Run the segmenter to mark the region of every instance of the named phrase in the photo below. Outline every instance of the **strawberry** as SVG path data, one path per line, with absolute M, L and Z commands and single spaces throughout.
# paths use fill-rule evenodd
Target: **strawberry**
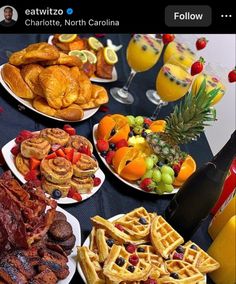
M 75 192 L 72 196 L 72 198 L 80 202 L 81 200 L 82 202 L 82 197 L 80 193 L 79 192 Z
M 30 161 L 30 170 L 34 170 L 39 167 L 39 166 L 41 162 L 41 161 L 35 158 L 32 158 L 31 156 Z
M 56 151 L 56 155 L 59 157 L 63 157 L 66 158 L 66 155 L 62 148 L 61 148 Z
M 81 156 L 81 153 L 77 152 L 74 151 L 72 160 L 72 164 L 76 164 L 79 160 Z
M 201 50 L 201 49 L 205 48 L 208 42 L 205 37 L 202 37 L 198 39 L 197 38 L 196 45 L 197 50 Z
M 107 163 L 110 165 L 112 162 L 112 160 L 115 154 L 115 151 L 109 151 L 106 156 L 106 158 L 105 158 Z
M 155 186 L 155 184 L 151 178 L 146 178 L 142 180 L 140 184 L 140 188 L 147 192 L 152 192 L 150 191 L 154 190 Z
M 97 177 L 96 176 L 93 180 L 93 185 L 96 186 L 100 185 L 101 181 L 101 179 Z
M 148 118 L 144 118 L 144 123 L 150 125 L 153 121 L 152 120 Z
M 72 198 L 73 198 L 73 196 L 77 191 L 75 189 L 71 187 L 68 192 L 67 197 Z
M 15 156 L 17 156 L 20 151 L 19 145 L 14 146 L 11 150 L 11 153 Z
M 118 149 L 122 147 L 128 147 L 128 144 L 127 140 L 123 139 L 119 140 L 116 144 L 116 149 Z
M 174 34 L 163 34 L 162 39 L 162 40 L 165 45 L 173 41 L 175 38 Z
M 73 148 L 66 148 L 65 147 L 64 152 L 66 156 L 66 159 L 70 161 L 72 161 L 74 154 L 75 149 Z
M 75 128 L 74 128 L 70 125 L 69 124 L 65 124 L 63 127 L 64 132 L 65 131 L 71 136 L 76 134 L 76 132 Z
M 228 76 L 228 80 L 230 83 L 235 82 L 236 82 L 236 66 L 235 69 L 229 72 Z
M 123 226 L 119 224 L 115 224 L 115 227 L 121 231 L 125 231 L 124 230 Z
M 172 166 L 173 169 L 175 173 L 175 177 L 176 175 L 177 177 L 180 170 L 181 166 L 180 164 L 176 164 Z
M 46 156 L 46 159 L 53 159 L 57 157 L 57 154 L 54 152 Z
M 203 58 L 201 56 L 200 59 L 192 64 L 191 69 L 191 75 L 193 76 L 200 73 L 203 69 L 204 64 L 205 62 Z
M 59 144 L 54 144 L 51 146 L 51 150 L 54 152 L 61 148 L 61 145 Z
M 32 137 L 33 135 L 34 134 L 30 131 L 26 130 L 24 130 L 20 131 L 21 132 L 17 135 L 19 136 L 22 136 L 24 139 L 25 140 Z
M 104 151 L 108 151 L 109 147 L 109 145 L 108 141 L 106 141 L 103 139 L 99 139 L 97 142 L 97 147 L 99 151 L 100 152 Z
M 92 155 L 90 148 L 87 146 L 81 146 L 78 150 L 79 152 L 87 155 L 90 156 Z
M 35 181 L 36 180 L 38 175 L 39 175 L 39 171 L 35 170 L 31 170 L 28 172 L 27 173 L 24 177 L 26 181 Z

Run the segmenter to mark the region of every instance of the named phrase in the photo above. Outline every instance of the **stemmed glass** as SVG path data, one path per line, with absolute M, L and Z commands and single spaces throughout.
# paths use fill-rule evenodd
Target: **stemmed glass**
M 121 88 L 115 87 L 109 90 L 114 99 L 124 104 L 131 104 L 134 102 L 134 98 L 130 92 L 129 93 L 129 88 L 132 81 L 137 72 L 143 72 L 148 70 L 154 66 L 158 60 L 161 54 L 162 48 L 162 43 L 154 38 L 150 35 L 144 34 L 135 34 L 131 39 L 129 43 L 126 51 L 126 55 L 128 63 L 131 69 L 131 71 L 127 81 L 125 85 Z

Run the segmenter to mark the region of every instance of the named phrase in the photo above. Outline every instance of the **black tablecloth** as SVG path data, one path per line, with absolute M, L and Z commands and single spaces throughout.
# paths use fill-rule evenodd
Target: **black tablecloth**
M 90 217 L 96 215 L 100 215 L 105 218 L 108 218 L 118 214 L 127 212 L 139 206 L 143 206 L 149 211 L 155 211 L 162 214 L 172 197 L 172 195 L 159 196 L 143 193 L 127 186 L 111 174 L 100 160 L 100 166 L 106 177 L 106 179 L 100 190 L 93 196 L 84 202 L 65 206 L 62 207 L 76 217 L 80 222 L 82 234 L 82 243 L 88 235 L 91 229 Z M 19 103 L 7 93 L 1 85 L 0 90 L 0 106 L 4 110 L 0 114 L 0 148 L 16 136 L 20 130 L 25 129 L 33 131 L 42 129 L 46 127 L 62 127 L 63 123 L 47 118 L 28 109 L 19 111 Z M 132 83 L 130 89 L 136 99 L 133 105 L 124 105 L 117 102 L 110 96 L 110 100 L 108 104 L 109 109 L 107 113 L 117 113 L 150 116 L 154 110 L 155 106 L 149 102 L 145 95 L 146 89 L 154 89 L 156 74 L 163 63 L 161 59 L 153 68 L 146 72 L 137 74 Z M 42 41 L 47 41 L 49 35 L 0 35 L 0 63 L 3 64 L 7 59 L 7 53 L 21 49 L 31 43 Z M 103 85 L 108 90 L 114 86 L 123 86 L 129 74 L 130 70 L 126 61 L 125 51 L 131 35 L 123 34 L 111 34 L 100 40 L 106 43 L 107 38 L 112 39 L 113 43 L 117 45 L 122 44 L 123 48 L 118 53 L 119 61 L 116 65 L 118 76 L 118 81 Z M 192 142 L 183 149 L 190 153 L 195 158 L 198 167 L 213 157 L 205 135 L 203 133 L 197 142 Z M 102 112 L 97 112 L 93 117 L 82 122 L 72 123 L 78 133 L 87 137 L 92 141 L 92 127 L 106 114 Z M 207 232 L 207 227 L 209 223 L 209 217 L 201 226 L 192 239 L 204 249 L 208 247 L 210 243 L 210 239 Z M 170 103 L 162 109 L 159 117 L 163 118 L 170 113 L 173 108 L 174 103 Z M 71 283 L 82 283 L 77 271 Z M 1 173 L 8 168 L 4 165 L 0 170 Z

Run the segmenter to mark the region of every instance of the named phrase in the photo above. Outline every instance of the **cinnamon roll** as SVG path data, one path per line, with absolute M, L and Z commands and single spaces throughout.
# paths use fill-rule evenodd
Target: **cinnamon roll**
M 33 137 L 23 141 L 21 144 L 21 154 L 26 158 L 35 158 L 40 160 L 44 158 L 49 152 L 51 147 L 48 141 L 41 137 Z
M 68 182 L 71 178 L 73 174 L 73 168 L 71 162 L 66 159 L 62 157 L 57 157 L 53 159 L 43 159 L 40 165 L 41 174 L 50 182 L 54 183 L 55 184 L 64 184 Z
M 61 193 L 61 197 L 66 197 L 71 186 L 69 183 L 61 184 L 57 184 L 49 182 L 45 177 L 43 180 L 42 178 L 42 186 L 43 190 L 52 196 L 53 196 L 53 191 L 55 190 L 59 190 Z
M 96 160 L 95 160 L 91 157 L 85 154 L 81 154 L 81 156 L 79 160 L 76 164 L 73 165 L 73 170 L 75 178 L 76 177 L 86 177 L 90 176 L 96 172 L 98 168 L 98 164 Z
M 81 146 L 85 146 L 89 147 L 90 151 L 93 152 L 93 146 L 89 140 L 83 136 L 77 135 L 72 135 L 72 137 L 71 135 L 68 143 L 67 146 L 73 147 L 74 149 L 79 150 Z
M 50 144 L 58 144 L 64 146 L 68 143 L 70 137 L 68 133 L 63 130 L 59 128 L 46 128 L 40 131 L 40 137 L 42 137 L 47 140 Z
M 76 189 L 80 194 L 83 194 L 90 193 L 93 187 L 93 178 L 91 177 L 80 177 L 80 178 L 73 176 L 70 182 L 72 188 Z
M 24 158 L 21 153 L 18 153 L 18 154 L 15 159 L 15 163 L 16 167 L 21 174 L 25 176 L 29 171 L 30 170 L 29 165 L 29 160 L 28 158 Z

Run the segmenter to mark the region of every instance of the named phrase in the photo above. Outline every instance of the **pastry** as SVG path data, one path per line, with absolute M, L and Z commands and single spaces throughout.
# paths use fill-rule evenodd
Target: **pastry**
M 33 107 L 37 110 L 47 115 L 51 116 L 55 116 L 56 112 L 56 109 L 53 108 L 48 105 L 47 101 L 43 97 L 37 96 L 36 96 L 33 101 Z
M 80 158 L 76 164 L 73 164 L 73 173 L 75 177 L 88 177 L 92 175 L 97 171 L 98 167 L 98 162 L 93 158 L 85 154 L 81 153 L 81 154 Z
M 181 244 L 184 242 L 184 239 L 168 224 L 162 216 L 156 216 L 153 220 L 151 227 L 151 240 L 152 244 L 158 253 L 160 253 L 163 257 L 167 259 L 172 252 Z
M 15 159 L 15 164 L 20 173 L 25 176 L 30 170 L 29 165 L 29 159 L 24 157 L 23 157 L 21 153 L 18 153 L 18 154 Z
M 93 146 L 91 142 L 86 138 L 84 136 L 76 135 L 72 135 L 69 140 L 67 146 L 72 147 L 76 150 L 80 150 L 81 147 L 89 147 L 90 151 L 93 152 Z
M 2 77 L 5 82 L 16 95 L 21 98 L 28 99 L 33 99 L 35 96 L 31 89 L 30 88 L 23 79 L 20 72 L 20 69 L 8 63 L 4 65 L 1 71 Z
M 113 245 L 111 249 L 110 253 L 104 264 L 103 271 L 104 275 L 108 277 L 110 280 L 119 282 L 124 281 L 139 281 L 143 280 L 143 281 L 147 280 L 149 274 L 152 268 L 151 264 L 142 259 L 138 258 L 137 255 L 128 253 L 124 247 L 122 246 Z M 135 265 L 133 260 L 135 257 Z
M 79 87 L 79 91 L 77 99 L 75 102 L 75 103 L 80 105 L 81 104 L 87 103 L 91 99 L 92 93 L 92 84 L 90 80 L 86 74 L 77 67 L 72 67 L 71 69 L 71 73 L 73 77 L 76 81 Z
M 43 62 L 44 65 L 65 65 L 71 67 L 73 66 L 82 67 L 83 64 L 79 57 L 75 56 L 70 56 L 65 53 L 61 52 L 59 52 L 59 58 L 55 60 L 52 60 Z
M 81 194 L 86 194 L 90 193 L 93 187 L 94 182 L 92 177 L 83 177 L 77 178 L 79 177 L 72 176 L 70 183 L 70 186 L 75 189 Z
M 86 247 L 78 247 L 77 251 L 78 259 L 78 260 L 86 278 L 88 284 L 106 284 L 105 279 L 101 265 L 99 263 L 98 255 L 91 251 Z
M 48 141 L 41 137 L 33 137 L 23 141 L 21 144 L 21 153 L 24 157 L 29 158 L 35 158 L 39 160 L 42 160 L 49 152 L 51 147 Z
M 66 197 L 68 194 L 70 187 L 71 187 L 69 182 L 64 184 L 56 184 L 49 181 L 45 179 L 42 179 L 42 186 L 43 190 L 52 196 L 53 196 L 54 189 L 55 190 L 59 190 L 61 193 L 61 197 Z
M 78 36 L 71 42 L 67 43 L 63 42 L 62 43 L 59 39 L 60 34 L 56 34 L 53 36 L 52 43 L 52 44 L 56 46 L 59 50 L 61 50 L 65 52 L 68 52 L 72 50 L 78 49 L 83 50 L 88 48 L 87 38 L 81 38 Z M 79 43 L 79 49 L 78 46 L 74 47 L 74 43 Z
M 30 88 L 35 95 L 43 97 L 43 91 L 41 86 L 39 82 L 39 75 L 44 69 L 41 65 L 37 64 L 29 64 L 24 66 L 23 66 L 21 70 L 21 74 L 24 80 Z
M 41 173 L 49 182 L 57 184 L 64 184 L 69 182 L 73 174 L 73 168 L 71 162 L 66 159 L 62 157 L 55 157 L 57 158 L 50 159 L 44 158 L 41 163 L 40 166 Z
M 96 240 L 96 231 L 97 229 L 93 226 L 90 234 L 89 237 L 90 240 L 89 249 L 95 253 L 99 252 L 98 251 Z
M 46 128 L 42 130 L 41 129 L 39 136 L 42 137 L 48 141 L 51 145 L 56 144 L 60 144 L 58 145 L 65 146 L 68 142 L 70 137 L 69 134 L 62 129 L 58 128 Z
M 57 110 L 55 116 L 62 119 L 70 121 L 77 121 L 81 120 L 84 116 L 84 112 L 82 108 L 78 105 L 76 104 L 71 104 L 71 105 L 65 108 L 64 108 Z
M 9 58 L 9 62 L 13 65 L 17 66 L 32 63 L 34 63 L 47 60 L 55 60 L 60 57 L 59 56 L 59 51 L 53 46 L 45 42 L 41 42 L 39 43 L 31 44 L 29 45 L 25 48 L 19 51 L 12 53 L 10 57 Z
M 113 65 L 107 64 L 104 57 L 104 48 L 101 48 L 97 53 L 97 59 L 96 68 L 96 72 L 95 73 L 97 77 L 108 79 L 112 79 L 112 75 Z

